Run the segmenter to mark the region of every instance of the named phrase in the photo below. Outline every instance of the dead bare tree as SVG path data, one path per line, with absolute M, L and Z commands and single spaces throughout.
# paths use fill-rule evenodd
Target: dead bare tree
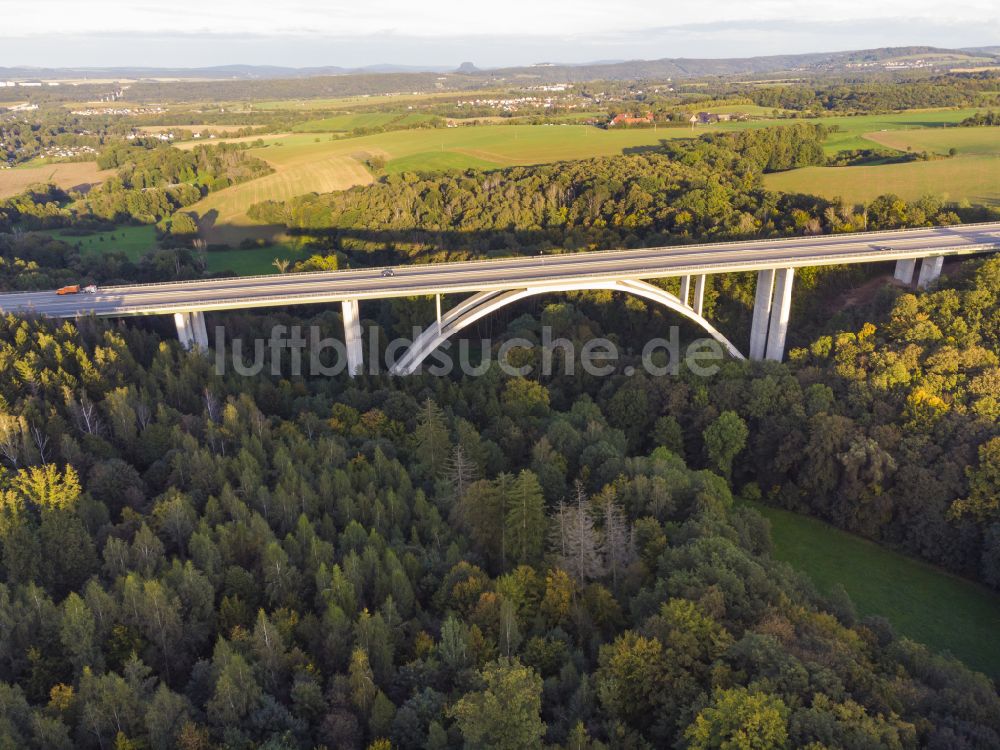
M 213 422 L 218 423 L 219 419 L 219 402 L 217 398 L 207 386 L 203 392 L 206 410 L 208 413 L 209 419 Z
M 30 431 L 42 464 L 48 463 L 48 451 L 49 437 L 40 426 L 33 424 L 30 427 Z
M 603 536 L 600 548 L 605 568 L 610 574 L 612 578 L 612 585 L 617 585 L 617 575 L 635 560 L 635 551 L 632 530 L 623 510 L 616 504 L 612 498 L 607 498 L 604 504 L 603 513 Z
M 588 500 L 581 482 L 576 482 L 576 498 L 572 507 L 561 504 L 557 509 L 554 526 L 554 539 L 558 542 L 560 566 L 581 584 L 601 576 L 604 571 L 598 547 L 598 537 Z
M 95 404 L 84 393 L 79 401 L 71 400 L 69 407 L 74 419 L 75 425 L 80 432 L 92 435 L 99 435 L 102 429 L 99 413 Z
M 450 457 L 445 462 L 445 477 L 451 486 L 454 498 L 456 502 L 463 498 L 468 487 L 476 480 L 478 471 L 474 463 L 467 454 L 461 444 L 457 444 L 453 449 Z

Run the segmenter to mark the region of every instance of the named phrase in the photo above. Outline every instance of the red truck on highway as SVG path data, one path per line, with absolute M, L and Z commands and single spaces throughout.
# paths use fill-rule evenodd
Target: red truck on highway
M 63 295 L 76 294 L 82 291 L 85 293 L 92 294 L 96 293 L 97 289 L 96 285 L 89 285 L 82 287 L 79 285 L 68 285 L 56 290 L 56 295 Z

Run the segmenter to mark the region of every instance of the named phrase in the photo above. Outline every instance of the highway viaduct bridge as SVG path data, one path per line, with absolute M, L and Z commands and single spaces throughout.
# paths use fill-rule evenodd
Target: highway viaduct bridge
M 636 295 L 664 306 L 701 326 L 736 358 L 744 358 L 742 350 L 724 337 L 704 316 L 703 302 L 706 275 L 756 271 L 757 285 L 748 352 L 750 360 L 783 359 L 795 270 L 801 267 L 894 261 L 897 281 L 925 288 L 939 278 L 944 258 L 1000 250 L 1000 222 L 954 226 L 607 251 L 572 253 L 394 267 L 392 275 L 383 275 L 382 268 L 103 287 L 95 294 L 56 295 L 53 291 L 0 294 L 0 312 L 33 313 L 51 317 L 173 315 L 180 340 L 185 347 L 209 347 L 203 312 L 312 303 L 342 303 L 348 371 L 358 373 L 363 367 L 359 301 L 409 296 L 436 296 L 438 315 L 394 365 L 394 374 L 411 374 L 446 339 L 492 312 L 528 296 L 578 290 L 612 290 Z M 671 294 L 648 281 L 676 277 L 680 279 L 680 295 Z M 442 294 L 470 294 L 445 314 L 440 313 Z

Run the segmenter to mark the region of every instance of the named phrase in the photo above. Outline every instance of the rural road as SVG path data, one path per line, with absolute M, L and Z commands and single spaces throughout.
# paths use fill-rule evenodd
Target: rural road
M 584 280 L 645 280 L 686 275 L 897 260 L 932 255 L 961 255 L 1000 249 L 1000 222 L 853 234 L 812 236 L 777 239 L 519 257 L 491 260 L 396 266 L 392 277 L 382 277 L 382 268 L 102 287 L 97 294 L 56 295 L 54 291 L 0 294 L 0 313 L 31 313 L 64 318 L 82 315 L 120 316 L 231 309 L 464 292 L 537 287 L 569 287 Z

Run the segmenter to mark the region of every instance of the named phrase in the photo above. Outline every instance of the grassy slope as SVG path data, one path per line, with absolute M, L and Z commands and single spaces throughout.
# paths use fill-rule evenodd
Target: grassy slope
M 212 250 L 206 253 L 207 268 L 208 272 L 232 271 L 241 276 L 274 274 L 278 272 L 273 263 L 275 259 L 280 258 L 292 261 L 304 260 L 306 256 L 303 251 L 291 248 L 287 245 L 277 244 L 263 247 L 246 249 Z
M 1000 596 L 974 583 L 947 573 L 933 566 L 894 552 L 809 517 L 754 503 L 755 508 L 770 520 L 777 558 L 808 574 L 821 592 L 828 592 L 835 583 L 841 583 L 850 595 L 861 615 L 880 615 L 886 617 L 900 633 L 940 651 L 949 651 L 974 668 L 1000 679 L 1000 644 L 995 637 L 1000 630 Z
M 347 114 L 312 120 L 301 123 L 292 128 L 296 132 L 340 132 L 349 131 L 359 128 L 369 128 L 382 127 L 390 124 L 401 126 L 419 124 L 431 120 L 434 116 L 418 113 L 376 112 Z
M 75 162 L 47 164 L 35 161 L 32 165 L 10 169 L 0 169 L 0 200 L 7 198 L 22 192 L 34 184 L 50 182 L 65 190 L 84 189 L 100 183 L 109 176 L 114 174 L 114 170 L 100 170 L 95 162 Z
M 958 128 L 932 129 L 874 132 L 866 134 L 867 138 L 887 147 L 902 151 L 911 150 L 917 152 L 925 151 L 942 155 L 946 154 L 954 147 L 959 155 L 1000 155 L 1000 127 L 960 127 Z
M 65 230 L 46 231 L 41 233 L 48 234 L 80 247 L 81 255 L 118 251 L 123 252 L 131 260 L 137 260 L 156 245 L 156 234 L 154 226 L 121 226 L 111 231 L 82 236 L 72 234 Z M 272 262 L 276 258 L 302 260 L 305 256 L 303 251 L 279 244 L 247 249 L 213 250 L 206 254 L 208 272 L 232 271 L 240 275 L 258 275 L 278 273 Z
M 156 232 L 154 226 L 121 226 L 109 232 L 101 232 L 83 236 L 73 234 L 64 229 L 48 233 L 63 240 L 72 245 L 79 245 L 82 257 L 91 254 L 118 251 L 123 252 L 131 260 L 137 260 L 156 245 Z
M 926 162 L 914 162 L 873 166 L 829 167 L 813 167 L 766 175 L 764 184 L 772 190 L 813 194 L 829 198 L 840 196 L 852 202 L 868 201 L 882 194 L 894 193 L 907 200 L 912 200 L 929 194 L 942 196 L 949 200 L 958 201 L 966 199 L 973 203 L 992 205 L 1000 204 L 1000 156 L 994 155 L 960 157 Z
M 824 147 L 828 154 L 833 154 L 839 151 L 872 148 L 873 144 L 865 134 L 897 130 L 939 128 L 957 124 L 978 110 L 974 109 L 918 110 L 899 113 L 845 117 L 828 117 L 808 121 L 838 126 L 839 130 L 824 143 Z

